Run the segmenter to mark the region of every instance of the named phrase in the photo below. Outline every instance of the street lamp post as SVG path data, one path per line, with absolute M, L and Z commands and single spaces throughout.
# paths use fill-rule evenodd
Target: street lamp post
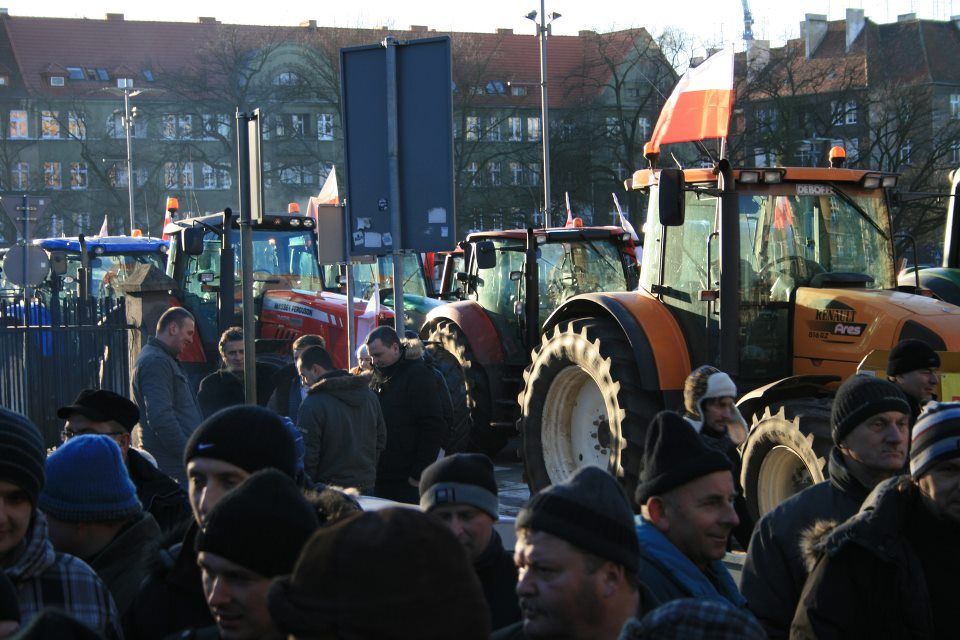
M 559 13 L 553 12 L 548 16 L 545 11 L 545 0 L 540 1 L 539 23 L 537 20 L 538 12 L 534 10 L 524 16 L 535 23 L 539 39 L 540 59 L 541 115 L 541 133 L 543 156 L 542 179 L 544 190 L 544 204 L 545 226 L 550 227 L 551 192 L 550 179 L 549 122 L 547 75 L 547 37 L 549 33 L 549 28 L 553 21 L 561 17 Z
M 130 233 L 132 236 L 135 225 L 134 179 L 132 156 L 132 129 L 134 125 L 134 120 L 138 115 L 135 106 L 131 111 L 130 99 L 145 93 L 158 91 L 154 89 L 145 88 L 133 90 L 128 86 L 120 88 L 107 87 L 103 90 L 118 96 L 123 94 L 124 102 L 124 111 L 123 124 L 125 132 L 126 146 L 126 156 L 128 191 Z

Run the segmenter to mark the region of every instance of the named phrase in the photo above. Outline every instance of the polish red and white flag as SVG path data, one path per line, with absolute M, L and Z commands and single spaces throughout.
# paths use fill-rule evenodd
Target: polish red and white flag
M 652 149 L 658 152 L 661 144 L 696 141 L 711 138 L 727 138 L 733 99 L 734 73 L 734 53 L 732 48 L 726 48 L 711 56 L 697 67 L 688 69 L 678 83 L 662 109 L 651 139 Z

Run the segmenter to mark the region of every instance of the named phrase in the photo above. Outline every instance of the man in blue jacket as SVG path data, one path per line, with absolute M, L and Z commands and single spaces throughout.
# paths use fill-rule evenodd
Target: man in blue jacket
M 689 423 L 675 413 L 664 411 L 655 416 L 648 429 L 643 458 L 643 469 L 636 495 L 643 512 L 637 527 L 641 554 L 639 580 L 663 603 L 682 598 L 725 599 L 737 607 L 744 607 L 746 602 L 722 562 L 731 533 L 739 522 L 733 505 L 735 490 L 730 460 L 722 453 L 706 446 Z

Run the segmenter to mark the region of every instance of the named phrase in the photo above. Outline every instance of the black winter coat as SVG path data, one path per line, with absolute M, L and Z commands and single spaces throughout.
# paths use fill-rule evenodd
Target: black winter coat
M 276 371 L 272 377 L 274 388 L 265 406 L 282 416 L 289 417 L 292 421 L 296 422 L 302 397 L 301 392 L 301 383 L 295 364 L 287 364 Z
M 859 513 L 838 526 L 823 522 L 804 542 L 809 552 L 808 563 L 816 563 L 805 585 L 791 628 L 791 638 L 847 639 L 858 638 L 955 638 L 960 615 L 956 606 L 956 578 L 960 569 L 960 525 L 940 519 L 928 513 L 911 478 L 900 476 L 883 482 L 869 495 Z
M 225 407 L 245 404 L 245 392 L 243 379 L 221 368 L 202 379 L 199 385 L 197 398 L 204 420 Z M 256 368 L 257 374 L 257 403 L 261 406 L 265 406 L 273 390 L 273 376 L 276 370 L 272 366 L 262 363 L 258 363 Z
M 505 550 L 499 535 L 494 529 L 490 543 L 474 564 L 474 568 L 480 581 L 491 615 L 491 629 L 497 630 L 520 620 L 521 616 L 516 588 L 518 579 L 518 571 L 511 553 Z
M 791 624 L 807 575 L 801 547 L 801 535 L 820 520 L 844 521 L 858 512 L 869 490 L 850 474 L 838 449 L 834 448 L 830 453 L 828 465 L 830 478 L 796 494 L 763 517 L 754 530 L 741 576 L 741 591 L 748 601 L 748 605 L 771 639 L 788 637 Z
M 127 468 L 131 479 L 136 488 L 138 497 L 144 509 L 153 516 L 164 535 L 179 529 L 193 517 L 187 494 L 178 483 L 158 469 L 138 452 L 130 448 L 127 458 Z
M 160 552 L 160 565 L 155 572 L 144 581 L 133 603 L 124 617 L 124 635 L 127 640 L 160 640 L 173 633 L 186 629 L 199 629 L 215 624 L 204 597 L 201 573 L 194 548 L 197 526 L 195 522 L 185 534 L 182 543 Z
M 419 359 L 412 360 L 402 357 L 398 362 L 379 371 L 376 383 L 376 387 L 387 429 L 386 447 L 379 458 L 376 482 L 405 481 L 409 478 L 418 480 L 423 469 L 437 459 L 445 433 L 442 408 L 433 371 Z

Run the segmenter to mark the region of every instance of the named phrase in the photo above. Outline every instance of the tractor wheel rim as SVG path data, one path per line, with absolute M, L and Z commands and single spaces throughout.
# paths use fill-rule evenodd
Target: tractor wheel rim
M 599 386 L 591 376 L 578 366 L 572 365 L 559 372 L 550 387 L 545 399 L 543 411 L 543 433 L 542 442 L 545 466 L 551 483 L 564 481 L 578 469 L 585 466 L 609 467 L 611 437 L 605 401 Z
M 761 516 L 766 513 L 796 493 L 813 484 L 809 469 L 800 455 L 791 448 L 783 445 L 777 445 L 771 449 L 763 459 L 758 476 L 758 508 Z

